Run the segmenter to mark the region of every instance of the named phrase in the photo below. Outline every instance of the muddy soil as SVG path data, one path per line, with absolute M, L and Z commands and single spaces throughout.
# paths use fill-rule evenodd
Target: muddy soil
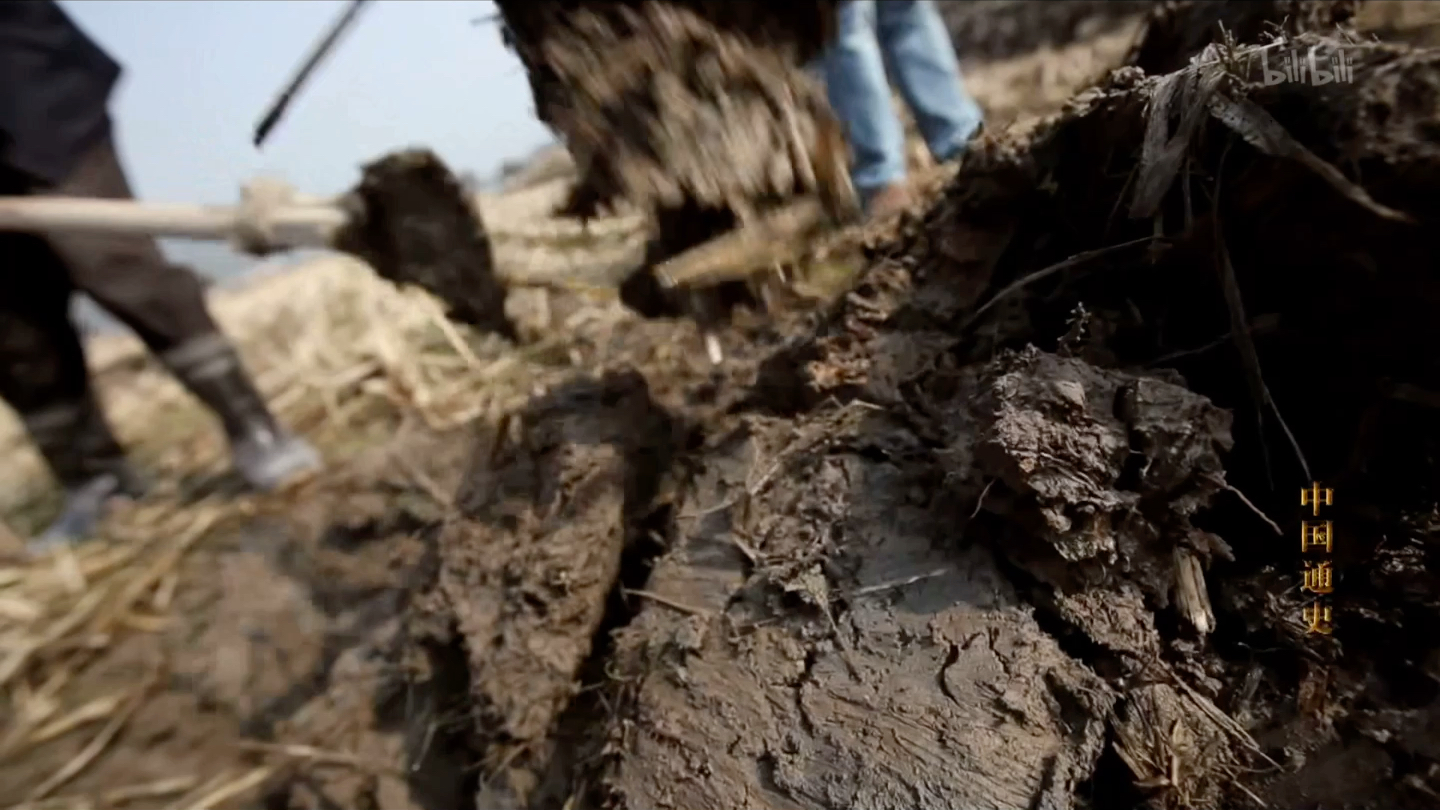
M 363 260 L 381 276 L 399 284 L 418 286 L 442 301 L 451 319 L 513 339 L 516 328 L 505 315 L 505 288 L 496 277 L 493 249 L 478 210 L 470 203 L 457 177 L 429 150 L 413 149 L 389 155 L 363 167 L 362 181 L 346 199 L 351 214 L 344 229 L 335 237 L 334 246 Z
M 1440 54 L 1381 44 L 1347 44 L 1356 60 L 1353 84 L 1240 89 L 1232 80 L 1114 74 L 1050 121 L 1022 133 L 990 135 L 931 209 L 869 240 L 867 270 L 833 308 L 737 325 L 722 335 L 726 364 L 709 366 L 692 323 L 636 322 L 585 338 L 605 367 L 543 391 L 500 423 L 450 434 L 404 436 L 298 491 L 221 525 L 189 563 L 173 627 L 131 636 L 74 690 L 95 697 L 147 682 L 153 691 L 113 746 L 62 791 L 88 794 L 182 773 L 261 776 L 227 805 L 275 808 L 1047 808 L 1430 808 L 1440 799 L 1440 652 L 1432 557 L 1440 552 L 1440 494 L 1436 490 L 1436 285 L 1430 233 L 1440 158 L 1434 103 Z M 1334 633 L 1307 633 L 1296 491 L 1314 480 L 1334 489 Z M 31 785 L 54 773 L 86 743 L 71 734 L 0 763 L 0 785 Z
M 1435 606 L 1425 561 L 1439 542 L 1432 411 L 1439 382 L 1433 309 L 1440 299 L 1424 224 L 1434 219 L 1433 52 L 1301 35 L 1294 47 L 1351 48 L 1357 78 L 1346 86 L 1243 84 L 1258 67 L 1213 51 L 1206 70 L 1160 77 L 1124 69 L 1026 137 L 987 139 L 933 210 L 875 253 L 871 267 L 839 306 L 762 361 L 751 388 L 708 416 L 655 399 L 634 376 L 615 377 L 558 409 L 547 399 L 527 435 L 550 438 L 478 450 L 472 481 L 521 481 L 525 499 L 483 497 L 455 536 L 503 553 L 528 573 L 488 577 L 478 632 L 467 635 L 480 707 L 483 807 L 737 807 L 1425 807 L 1434 805 Z M 1321 601 L 1303 594 L 1295 492 L 1317 480 L 1339 493 L 1328 516 L 1345 529 L 1330 559 L 1341 585 Z M 625 483 L 672 457 L 647 507 Z M 575 545 L 578 531 L 590 544 L 567 578 L 554 576 L 553 551 Z M 1306 606 L 1333 609 L 1331 633 L 1307 633 Z M 667 448 L 625 465 L 640 435 Z M 614 570 L 615 590 L 605 600 L 593 576 Z M 509 570 L 492 559 L 466 570 Z

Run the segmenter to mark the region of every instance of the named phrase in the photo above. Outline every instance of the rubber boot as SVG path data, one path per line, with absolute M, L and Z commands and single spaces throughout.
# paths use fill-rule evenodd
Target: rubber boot
M 262 491 L 272 491 L 295 477 L 320 469 L 321 460 L 317 451 L 302 439 L 280 426 L 250 379 L 233 347 L 220 334 L 211 334 L 190 340 L 163 354 L 161 360 L 185 387 L 213 411 L 222 422 L 229 443 L 233 466 L 250 487 Z
M 89 537 L 93 533 L 113 498 L 141 498 L 146 488 L 143 478 L 131 467 L 92 394 L 81 400 L 52 406 L 41 411 L 22 415 L 23 422 L 45 460 L 65 491 L 64 501 L 58 517 L 43 533 L 28 544 L 30 553 L 42 553 L 62 544 L 70 544 Z

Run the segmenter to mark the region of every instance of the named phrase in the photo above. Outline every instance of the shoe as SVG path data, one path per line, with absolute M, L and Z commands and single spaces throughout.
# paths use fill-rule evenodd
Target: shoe
M 237 353 L 222 335 L 212 334 L 190 340 L 163 354 L 161 360 L 184 386 L 220 418 L 228 439 L 234 468 L 252 489 L 272 492 L 293 479 L 319 470 L 323 463 L 319 453 L 308 443 L 279 425 L 243 367 Z
M 232 461 L 236 469 L 251 487 L 260 491 L 274 491 L 293 479 L 319 470 L 322 466 L 321 456 L 309 443 L 287 431 L 272 425 L 253 424 L 242 435 L 232 436 L 230 441 Z
M 133 499 L 142 497 L 147 489 L 146 482 L 130 465 L 94 397 L 87 392 L 80 400 L 50 406 L 40 411 L 24 414 L 22 420 L 51 471 L 64 488 L 65 494 L 60 514 L 48 528 L 26 546 L 29 553 L 43 553 L 59 545 L 76 543 L 91 536 L 113 499 L 120 497 Z
M 866 214 L 868 219 L 873 222 L 890 218 L 909 208 L 913 201 L 912 195 L 907 184 L 898 182 L 883 187 L 868 197 L 866 205 Z
M 948 154 L 944 156 L 934 155 L 935 160 L 938 165 L 953 164 L 959 164 L 985 132 L 985 125 L 982 120 L 965 140 Z
M 104 473 L 74 487 L 67 487 L 63 504 L 59 515 L 46 530 L 27 544 L 26 549 L 29 554 L 38 556 L 54 551 L 57 547 L 72 545 L 92 536 L 111 505 L 116 499 L 135 499 L 143 495 L 145 486 L 127 480 L 121 473 Z

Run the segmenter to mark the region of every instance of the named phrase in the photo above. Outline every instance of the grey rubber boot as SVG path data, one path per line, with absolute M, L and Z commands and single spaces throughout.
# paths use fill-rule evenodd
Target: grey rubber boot
M 87 396 L 82 400 L 56 405 L 38 412 L 23 414 L 22 421 L 53 473 L 64 488 L 65 494 L 60 513 L 51 525 L 28 545 L 30 553 L 43 553 L 58 545 L 75 543 L 92 535 L 113 498 L 138 498 L 144 494 L 146 484 L 130 465 L 93 396 Z
M 233 466 L 251 487 L 263 491 L 273 490 L 293 478 L 321 468 L 321 458 L 313 447 L 278 424 L 244 369 L 239 357 L 226 338 L 216 333 L 189 340 L 162 355 L 161 360 L 185 387 L 220 417 L 229 442 Z

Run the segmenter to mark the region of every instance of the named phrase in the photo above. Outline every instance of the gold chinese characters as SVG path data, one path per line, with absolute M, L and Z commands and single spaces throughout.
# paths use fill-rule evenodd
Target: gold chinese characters
M 1333 562 L 1328 559 L 1305 559 L 1302 574 L 1301 590 L 1315 595 L 1315 599 L 1303 608 L 1302 615 L 1310 633 L 1329 634 L 1333 631 L 1333 608 L 1329 601 L 1334 588 Z M 1331 520 L 1302 520 L 1301 525 L 1301 554 L 1329 554 L 1333 552 L 1334 526 Z M 1311 507 L 1312 516 L 1318 518 L 1321 506 L 1333 506 L 1333 489 L 1323 488 L 1316 482 L 1300 492 L 1300 505 Z

